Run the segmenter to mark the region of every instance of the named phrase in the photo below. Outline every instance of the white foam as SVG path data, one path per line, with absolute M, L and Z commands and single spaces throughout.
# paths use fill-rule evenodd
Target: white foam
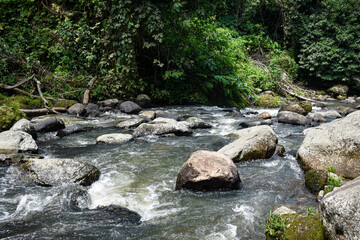
M 243 204 L 239 206 L 237 204 L 233 210 L 234 212 L 238 213 L 243 216 L 246 220 L 250 222 L 254 222 L 255 213 L 255 209 L 253 207 Z
M 237 226 L 230 224 L 226 224 L 227 228 L 225 231 L 213 233 L 205 237 L 204 240 L 229 240 L 236 239 L 237 231 Z

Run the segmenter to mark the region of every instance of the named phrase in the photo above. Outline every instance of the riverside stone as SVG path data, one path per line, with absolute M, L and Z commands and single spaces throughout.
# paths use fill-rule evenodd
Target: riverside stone
M 227 190 L 233 190 L 240 189 L 240 183 L 241 181 L 235 164 L 231 160 L 231 159 L 221 153 L 210 151 L 199 150 L 199 151 L 194 152 L 184 164 L 178 174 L 176 184 L 176 190 L 184 189 L 188 189 L 200 191 Z
M 310 125 L 310 123 L 311 123 L 309 119 L 302 115 L 294 112 L 286 111 L 282 111 L 278 113 L 278 121 L 279 123 L 283 123 L 297 125 Z
M 125 113 L 132 114 L 136 114 L 140 112 L 141 111 L 141 107 L 137 104 L 131 101 L 126 101 L 122 103 L 121 103 L 119 107 L 120 111 Z
M 36 153 L 38 151 L 38 147 L 35 141 L 32 136 L 28 133 L 20 131 L 15 131 L 9 130 L 0 133 L 0 149 L 13 151 L 18 152 L 32 152 Z
M 114 133 L 112 134 L 107 134 L 99 136 L 96 140 L 97 143 L 101 143 L 116 144 L 120 144 L 128 142 L 134 138 L 131 134 L 124 134 L 118 133 Z
M 85 106 L 84 105 L 80 103 L 77 103 L 73 105 L 68 109 L 68 113 L 71 115 L 77 116 L 78 117 L 82 117 L 86 115 L 87 114 L 87 110 Z
M 276 145 L 278 140 L 277 136 L 270 126 L 261 125 L 263 126 L 258 126 L 240 130 L 232 134 L 239 136 L 239 139 L 225 146 L 218 151 L 219 152 L 229 157 L 235 162 L 245 161 L 249 160 L 258 159 L 264 159 L 269 158 L 275 153 Z
M 192 129 L 199 128 L 210 128 L 213 126 L 202 119 L 194 117 L 189 117 L 186 121 L 190 126 Z
M 354 178 L 360 176 L 360 111 L 357 111 L 350 114 L 344 118 L 332 121 L 332 122 L 323 124 L 317 127 L 306 129 L 303 133 L 305 137 L 297 153 L 297 158 L 302 168 L 306 171 L 313 169 L 318 170 L 326 170 L 329 166 L 334 167 L 337 173 L 342 175 L 347 178 Z
M 152 121 L 153 122 L 148 123 L 144 123 L 137 127 L 134 131 L 133 135 L 136 137 L 148 135 L 160 135 L 172 133 L 182 136 L 183 135 L 190 135 L 192 134 L 192 130 L 187 122 L 184 121 L 178 122 L 176 120 L 168 118 L 157 118 Z
M 117 124 L 117 127 L 122 128 L 129 129 L 127 128 L 132 128 L 136 127 L 145 122 L 146 122 L 146 120 L 142 118 L 133 118 L 120 122 L 121 123 Z
M 60 130 L 66 127 L 62 119 L 60 119 L 53 117 L 49 117 L 51 118 L 46 118 L 46 119 L 38 123 L 34 126 L 36 132 L 43 132 L 41 133 L 56 131 Z

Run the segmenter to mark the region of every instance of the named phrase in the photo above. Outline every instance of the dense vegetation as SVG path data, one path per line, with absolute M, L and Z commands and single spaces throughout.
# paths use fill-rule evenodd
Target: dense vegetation
M 170 104 L 203 103 L 229 104 L 242 107 L 247 104 L 252 93 L 258 88 L 265 90 L 276 90 L 278 82 L 282 77 L 320 83 L 324 81 L 353 83 L 360 80 L 360 4 L 355 0 L 235 0 L 220 1 L 139 0 L 30 0 L 26 1 L 12 0 L 2 0 L 0 4 L 0 68 L 1 84 L 13 85 L 26 77 L 35 76 L 40 80 L 44 94 L 48 96 L 80 100 L 88 82 L 97 76 L 92 92 L 92 101 L 108 98 L 132 98 L 141 93 L 148 93 L 156 102 Z M 21 86 L 30 94 L 35 88 L 35 84 L 30 81 Z

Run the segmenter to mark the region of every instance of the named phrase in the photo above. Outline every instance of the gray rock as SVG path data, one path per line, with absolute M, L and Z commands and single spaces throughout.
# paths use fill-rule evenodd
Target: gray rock
M 286 106 L 281 106 L 280 110 L 279 111 L 279 112 L 284 111 L 294 112 L 302 115 L 306 115 L 306 111 L 304 109 L 301 105 L 297 103 L 292 103 L 294 104 L 284 105 Z
M 350 97 L 340 102 L 347 104 L 352 104 L 356 103 L 356 99 L 354 97 Z
M 239 136 L 239 139 L 225 146 L 218 151 L 219 152 L 229 157 L 235 162 L 245 161 L 249 160 L 258 159 L 264 159 L 269 158 L 275 153 L 276 145 L 278 140 L 277 136 L 273 130 L 270 126 L 257 126 L 237 131 L 233 135 Z
M 20 131 L 28 133 L 36 140 L 37 136 L 34 126 L 29 120 L 25 119 L 22 119 L 18 121 L 10 128 L 10 130 L 15 131 Z
M 136 102 L 139 106 L 143 108 L 150 107 L 151 105 L 151 99 L 148 95 L 144 94 L 139 94 L 136 98 Z
M 310 125 L 310 123 L 311 123 L 309 119 L 302 115 L 294 112 L 284 111 L 282 111 L 278 113 L 278 122 L 280 123 L 284 123 L 296 125 Z
M 183 135 L 190 135 L 192 134 L 192 130 L 187 122 L 181 121 L 183 122 L 177 122 L 176 120 L 167 118 L 157 118 L 152 121 L 153 122 L 148 123 L 144 123 L 135 129 L 133 135 L 136 137 L 148 135 L 160 135 L 172 133 L 182 136 Z
M 193 117 L 189 117 L 186 121 L 192 129 L 201 128 L 211 128 L 212 126 L 212 125 L 199 118 Z
M 84 105 L 80 103 L 77 103 L 73 105 L 68 109 L 68 113 L 71 115 L 73 115 L 79 117 L 85 116 L 87 114 L 87 110 L 85 106 Z
M 233 190 L 240 189 L 240 183 L 241 181 L 235 164 L 226 156 L 220 153 L 216 152 L 200 150 L 193 153 L 184 164 L 178 174 L 176 184 L 176 190 L 184 189 L 188 189 L 200 191 L 227 190 Z
M 280 206 L 282 207 L 279 207 L 275 210 L 274 210 L 272 214 L 275 215 L 280 216 L 285 215 L 289 215 L 296 214 L 296 211 L 292 210 L 285 206 Z
M 329 123 L 326 123 L 314 128 L 310 128 L 304 131 L 305 137 L 298 151 L 297 157 L 300 164 L 305 171 L 312 169 L 321 170 L 326 170 L 326 168 L 331 166 L 334 167 L 337 173 L 342 175 L 347 178 L 354 178 L 360 175 L 360 111 L 356 111 L 341 119 L 335 120 Z
M 99 106 L 97 104 L 89 103 L 86 107 L 87 115 L 96 116 L 98 116 L 100 114 L 99 110 Z
M 333 97 L 336 97 L 340 95 L 343 96 L 347 96 L 348 90 L 349 92 L 349 87 L 347 85 L 343 85 L 339 84 L 340 85 L 335 85 L 327 90 Z
M 141 111 L 141 107 L 135 103 L 130 101 L 126 101 L 126 102 L 121 103 L 119 107 L 120 111 L 125 113 L 132 114 L 136 114 L 140 112 Z
M 41 122 L 37 123 L 34 127 L 36 132 L 43 132 L 41 133 L 56 131 L 63 129 L 65 126 L 64 122 L 60 119 L 53 117 L 51 117 L 46 119 Z
M 130 128 L 134 128 L 147 121 L 144 120 L 146 119 L 140 118 L 133 118 L 120 122 L 121 123 L 117 124 L 117 127 L 122 128 L 128 129 Z
M 87 131 L 90 127 L 85 126 L 81 125 L 76 125 L 78 126 L 73 126 L 67 127 L 58 131 L 56 135 L 57 136 L 61 138 L 69 135 L 75 133 Z
M 134 138 L 131 134 L 124 134 L 118 133 L 114 133 L 112 134 L 108 134 L 102 135 L 100 136 L 96 139 L 97 143 L 117 144 L 120 144 L 128 142 Z
M 117 99 L 106 99 L 108 100 L 99 101 L 98 104 L 101 108 L 114 108 L 119 102 L 119 100 Z
M 360 235 L 360 200 L 359 196 L 360 188 L 360 178 L 356 178 L 356 179 L 352 181 L 347 183 L 338 189 L 332 192 L 325 195 L 320 204 L 321 218 L 322 223 L 325 235 L 326 238 L 330 240 L 347 239 L 358 239 Z
M 56 186 L 68 183 L 77 183 L 81 185 L 88 186 L 99 179 L 100 171 L 94 166 L 88 163 L 84 162 L 77 161 L 73 159 L 68 159 L 51 158 L 47 159 L 26 159 L 19 167 L 27 173 L 28 173 L 28 177 L 34 182 L 38 185 L 43 186 Z
M 286 153 L 285 147 L 282 145 L 278 144 L 276 145 L 275 154 L 281 157 L 284 157 L 285 155 L 285 151 Z
M 345 116 L 349 114 L 350 113 L 355 111 L 355 109 L 350 107 L 346 107 L 340 106 L 341 107 L 337 107 L 336 110 L 338 112 L 342 115 L 340 116 Z
M 38 147 L 35 141 L 31 135 L 25 132 L 19 131 L 13 131 L 9 130 L 0 133 L 0 149 L 13 151 L 18 152 L 35 152 L 35 154 L 38 150 Z
M 339 112 L 338 112 L 334 110 L 328 110 L 326 111 L 320 111 L 313 113 L 309 113 L 312 114 L 321 114 L 324 118 L 333 119 L 340 118 L 342 117 Z
M 326 122 L 326 120 L 321 114 L 317 113 L 316 112 L 313 116 L 313 121 L 316 122 Z

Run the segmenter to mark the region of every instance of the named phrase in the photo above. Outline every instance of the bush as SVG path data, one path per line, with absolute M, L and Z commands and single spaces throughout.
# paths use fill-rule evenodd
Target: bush
M 9 129 L 19 120 L 26 117 L 26 116 L 23 112 L 19 110 L 19 108 L 18 104 L 14 103 L 9 106 L 10 105 L 2 105 L 0 108 L 0 131 L 4 131 Z

